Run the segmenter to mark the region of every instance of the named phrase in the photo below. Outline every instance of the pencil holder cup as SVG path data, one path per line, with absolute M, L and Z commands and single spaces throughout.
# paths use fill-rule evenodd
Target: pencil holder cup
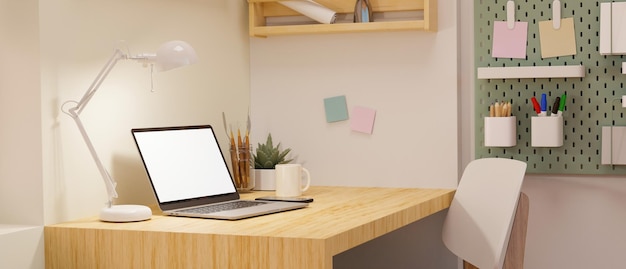
M 484 143 L 485 147 L 512 147 L 516 145 L 516 123 L 517 121 L 515 116 L 508 117 L 484 117 Z
M 252 157 L 252 147 L 247 146 L 245 147 L 231 147 L 230 151 L 232 164 L 233 178 L 236 187 L 239 192 L 248 192 L 252 190 L 255 186 L 254 161 Z
M 531 117 L 531 147 L 559 147 L 563 145 L 563 117 L 560 116 L 556 117 L 541 116 Z

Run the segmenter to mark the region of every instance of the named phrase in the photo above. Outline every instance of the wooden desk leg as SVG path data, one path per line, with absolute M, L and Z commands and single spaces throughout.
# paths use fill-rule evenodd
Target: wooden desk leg
M 520 193 L 519 199 L 510 236 L 505 257 L 503 269 L 523 269 L 524 258 L 528 219 L 529 207 L 529 200 L 526 194 Z M 463 269 L 480 269 L 466 261 L 463 261 Z

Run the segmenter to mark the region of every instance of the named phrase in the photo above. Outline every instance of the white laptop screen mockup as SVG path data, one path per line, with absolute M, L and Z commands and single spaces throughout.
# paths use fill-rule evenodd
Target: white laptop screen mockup
M 159 203 L 163 203 L 233 193 L 237 193 L 231 178 L 230 173 L 223 157 L 212 129 L 208 126 L 202 127 L 196 128 L 149 129 L 133 132 L 135 139 Z

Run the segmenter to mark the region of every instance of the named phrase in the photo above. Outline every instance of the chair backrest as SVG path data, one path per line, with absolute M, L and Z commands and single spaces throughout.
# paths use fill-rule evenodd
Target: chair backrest
M 457 256 L 481 269 L 497 269 L 502 268 L 524 176 L 526 169 L 526 163 L 512 159 L 486 158 L 472 161 L 465 169 L 444 222 L 442 235 L 443 241 L 447 248 Z

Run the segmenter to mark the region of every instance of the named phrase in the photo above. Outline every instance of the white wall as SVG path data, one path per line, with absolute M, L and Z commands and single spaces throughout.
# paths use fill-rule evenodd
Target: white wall
M 38 9 L 36 0 L 15 1 L 9 0 L 0 0 L 0 206 L 0 268 L 44 268 L 43 217 L 42 149 L 40 91 Z
M 132 61 L 121 61 L 112 71 L 81 116 L 87 130 L 101 159 L 118 183 L 119 203 L 155 204 L 154 199 L 130 133 L 130 128 L 193 124 L 210 124 L 222 126 L 221 113 L 225 112 L 233 120 L 245 120 L 249 104 L 249 70 L 247 26 L 247 4 L 243 1 L 218 0 L 214 1 L 118 1 L 54 0 L 40 2 L 40 21 L 42 61 L 42 84 L 44 181 L 46 185 L 46 224 L 77 218 L 96 215 L 106 200 L 106 191 L 96 167 L 76 127 L 70 117 L 60 112 L 59 108 L 64 101 L 80 98 L 109 58 L 119 40 L 125 40 L 131 53 L 154 52 L 161 43 L 175 39 L 188 41 L 195 49 L 200 59 L 198 64 L 154 75 L 155 92 L 150 91 L 150 70 Z M 222 145 L 226 145 L 226 138 L 221 131 L 217 133 Z
M 528 175 L 525 179 L 523 190 L 530 198 L 530 208 L 525 261 L 525 268 L 540 269 L 568 268 L 572 269 L 601 268 L 623 268 L 623 253 L 626 248 L 626 212 L 623 207 L 626 203 L 626 182 L 623 176 Z M 462 135 L 461 146 L 463 167 L 474 157 L 474 119 L 473 96 L 474 91 L 473 22 L 473 12 L 460 12 L 461 26 L 461 77 L 463 82 L 461 88 L 461 117 Z M 474 2 L 470 1 L 461 1 L 461 10 L 472 10 Z
M 331 185 L 430 187 L 455 187 L 458 178 L 457 85 L 457 46 L 456 5 L 452 0 L 440 3 L 439 32 L 387 32 L 381 33 L 312 35 L 258 38 L 251 38 L 251 83 L 253 142 L 265 141 L 268 132 L 285 147 L 290 147 L 297 162 L 302 163 L 312 172 L 312 184 Z M 326 123 L 323 98 L 346 95 L 348 110 L 358 105 L 377 109 L 373 135 L 350 131 L 349 121 Z
M 527 177 L 522 190 L 529 195 L 530 203 L 529 223 L 525 263 L 526 268 L 548 269 L 553 268 L 624 268 L 623 259 L 626 246 L 626 212 L 623 207 L 626 203 L 626 182 L 623 177 L 554 176 L 533 175 Z
M 22 1 L 0 0 L 0 181 L 0 224 L 35 225 L 43 225 L 43 212 L 41 154 L 41 115 L 39 79 L 39 41 L 37 1 Z M 25 210 L 19 211 L 14 209 L 17 203 Z
M 268 132 L 284 146 L 292 148 L 296 162 L 303 163 L 311 172 L 313 185 L 329 185 L 455 188 L 459 177 L 458 80 L 458 49 L 457 1 L 439 1 L 439 30 L 435 32 L 396 32 L 289 36 L 262 38 L 251 38 L 251 95 L 253 142 L 264 141 Z M 441 244 L 440 233 L 443 217 L 422 221 L 337 257 L 334 264 L 339 268 L 381 268 L 381 263 L 387 268 L 455 268 L 456 260 Z M 323 98 L 346 95 L 348 109 L 358 106 L 366 106 L 377 110 L 373 135 L 351 132 L 348 121 L 331 123 L 326 123 Z

